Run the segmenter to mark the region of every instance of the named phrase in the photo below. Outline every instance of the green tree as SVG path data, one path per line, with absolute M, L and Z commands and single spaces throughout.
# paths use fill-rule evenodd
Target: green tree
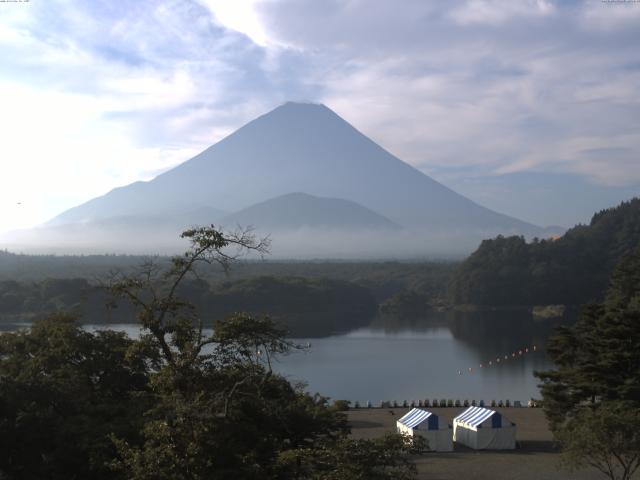
M 582 408 L 573 419 L 557 432 L 557 437 L 563 445 L 563 459 L 566 466 L 572 470 L 588 466 L 595 468 L 611 479 L 627 480 L 631 479 L 640 466 L 640 410 L 620 402 L 603 402 L 595 408 Z
M 330 407 L 327 398 L 309 395 L 272 370 L 272 359 L 299 347 L 284 337 L 286 333 L 269 319 L 243 314 L 236 314 L 215 323 L 212 334 L 206 334 L 203 328 L 204 320 L 192 305 L 180 297 L 180 285 L 186 278 L 197 274 L 196 268 L 203 263 L 216 263 L 226 269 L 235 256 L 225 252 L 228 247 L 236 247 L 236 254 L 248 251 L 266 252 L 266 245 L 245 232 L 226 236 L 212 227 L 189 230 L 182 235 L 191 241 L 191 247 L 183 257 L 174 257 L 170 270 L 162 271 L 149 262 L 137 275 L 117 278 L 110 286 L 113 292 L 130 300 L 138 310 L 138 318 L 146 334 L 141 338 L 161 352 L 161 365 L 152 373 L 150 383 L 155 404 L 146 412 L 141 443 L 135 444 L 113 436 L 120 456 L 111 464 L 117 471 L 131 480 L 230 478 L 235 479 L 302 478 L 299 471 L 283 468 L 282 458 L 297 458 L 303 463 L 309 452 L 324 452 L 323 468 L 314 463 L 312 478 L 408 478 L 413 470 L 403 455 L 397 455 L 405 446 L 394 437 L 384 442 L 349 443 L 345 416 Z M 349 464 L 351 472 L 361 472 L 360 476 L 336 477 L 327 472 L 345 470 Z M 369 477 L 365 472 L 376 472 L 376 477 Z M 390 453 L 381 455 L 386 445 Z
M 603 304 L 585 307 L 575 325 L 558 329 L 555 336 L 548 342 L 547 350 L 557 369 L 538 373 L 538 377 L 542 380 L 541 391 L 544 397 L 545 410 L 553 424 L 560 424 L 572 415 L 575 409 L 585 403 L 595 404 L 600 401 L 623 401 L 640 402 L 640 306 L 640 247 L 634 253 L 624 256 L 612 275 L 609 289 Z
M 144 352 L 136 342 L 127 338 L 124 334 L 110 331 L 92 333 L 81 330 L 71 315 L 55 314 L 35 324 L 31 329 L 4 333 L 0 337 L 0 473 L 14 479 L 48 478 L 52 479 L 115 478 L 106 463 L 115 455 L 115 448 L 109 437 L 112 433 L 135 443 L 142 424 L 142 414 L 150 405 L 148 397 L 148 367 L 152 352 Z
M 541 389 L 544 409 L 553 431 L 564 447 L 568 463 L 575 466 L 587 463 L 595 466 L 613 479 L 628 479 L 638 467 L 640 460 L 638 453 L 638 432 L 640 427 L 640 301 L 640 246 L 632 253 L 623 257 L 611 277 L 610 286 L 603 304 L 585 307 L 577 323 L 573 326 L 560 328 L 549 341 L 547 350 L 557 369 L 535 374 L 542 380 Z

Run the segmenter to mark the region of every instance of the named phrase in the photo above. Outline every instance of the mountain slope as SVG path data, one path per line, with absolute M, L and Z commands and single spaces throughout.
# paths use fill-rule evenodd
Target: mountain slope
M 226 211 L 236 211 L 267 199 L 297 191 L 318 196 L 350 200 L 374 211 L 405 227 L 425 227 L 431 230 L 536 233 L 537 227 L 485 208 L 456 193 L 395 157 L 362 134 L 324 105 L 287 103 L 251 122 L 190 160 L 148 182 L 139 182 L 119 188 L 59 215 L 50 223 L 59 224 L 98 219 L 118 215 L 135 215 L 184 209 L 184 204 L 211 205 Z
M 222 219 L 220 224 L 227 225 L 251 225 L 260 229 L 294 229 L 302 227 L 321 228 L 357 229 L 386 229 L 393 230 L 399 227 L 386 218 L 354 202 L 340 199 L 322 198 L 300 193 L 291 193 L 268 200 L 243 209 Z
M 105 230 L 121 231 L 126 232 L 130 230 L 148 231 L 153 232 L 154 230 L 181 231 L 192 226 L 205 224 L 218 223 L 227 213 L 211 207 L 203 206 L 183 211 L 167 212 L 158 211 L 151 213 L 139 213 L 135 215 L 122 215 L 99 218 L 81 225 L 90 228 L 101 228 Z M 57 225 L 58 228 L 64 228 L 69 225 Z

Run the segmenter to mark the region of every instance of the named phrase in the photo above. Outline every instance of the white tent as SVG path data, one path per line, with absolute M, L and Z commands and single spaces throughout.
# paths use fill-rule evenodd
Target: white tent
M 453 441 L 477 450 L 486 449 L 493 449 L 497 450 L 510 449 L 515 449 L 516 426 L 497 411 L 479 407 L 470 407 L 453 419 Z
M 451 426 L 444 422 L 440 421 L 439 417 L 431 412 L 418 408 L 414 408 L 397 421 L 397 429 L 398 433 L 406 434 L 412 437 L 418 435 L 424 437 L 428 443 L 428 449 L 434 451 L 453 451 L 453 445 L 451 431 Z

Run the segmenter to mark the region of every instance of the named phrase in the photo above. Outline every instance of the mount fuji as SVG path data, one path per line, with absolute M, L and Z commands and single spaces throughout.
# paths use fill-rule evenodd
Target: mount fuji
M 195 224 L 212 223 L 228 226 L 250 221 L 260 233 L 272 234 L 275 255 L 282 257 L 346 257 L 353 256 L 406 257 L 468 253 L 484 238 L 498 234 L 544 235 L 544 230 L 534 225 L 488 209 L 457 193 L 396 157 L 367 137 L 324 105 L 289 102 L 257 118 L 189 160 L 147 182 L 137 182 L 117 189 L 64 212 L 37 229 L 41 240 L 53 231 L 57 248 L 65 244 L 65 231 L 71 231 L 75 240 L 84 235 L 83 245 L 91 245 L 95 235 L 94 251 L 126 251 L 128 229 L 136 237 L 136 245 L 143 245 L 147 238 L 149 251 L 157 250 L 156 243 L 170 244 L 169 234 L 177 238 L 180 228 Z M 119 246 L 102 245 L 99 238 L 122 239 Z

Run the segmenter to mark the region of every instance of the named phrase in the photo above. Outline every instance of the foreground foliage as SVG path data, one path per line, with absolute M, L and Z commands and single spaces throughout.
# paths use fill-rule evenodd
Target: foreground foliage
M 127 338 L 123 334 L 111 331 L 91 333 L 79 329 L 72 318 L 64 315 L 54 315 L 29 329 L 0 335 L 0 479 L 2 473 L 16 479 L 50 478 L 55 479 L 84 478 L 107 479 L 113 476 L 105 464 L 117 453 L 108 435 L 115 435 L 136 443 L 143 424 L 142 416 L 150 405 L 149 366 L 154 360 L 154 352 L 145 351 L 142 345 Z
M 70 316 L 53 316 L 30 329 L 0 335 L 0 477 L 20 479 L 35 478 L 107 478 L 141 480 L 237 479 L 410 478 L 415 470 L 406 457 L 420 448 L 397 436 L 374 442 L 348 440 L 345 416 L 330 406 L 326 397 L 309 395 L 271 369 L 274 358 L 300 348 L 285 338 L 285 332 L 268 319 L 238 313 L 216 323 L 212 333 L 205 332 L 200 312 L 179 295 L 182 282 L 195 274 L 199 265 L 216 264 L 226 269 L 237 255 L 247 250 L 266 251 L 266 245 L 245 232 L 224 234 L 211 227 L 186 231 L 183 236 L 192 242 L 186 255 L 174 258 L 168 270 L 148 262 L 136 274 L 115 276 L 109 285 L 114 294 L 131 302 L 141 326 L 141 336 L 136 341 L 116 332 L 84 332 Z
M 282 476 L 289 478 L 316 480 L 408 480 L 414 478 L 417 470 L 405 454 L 417 454 L 423 452 L 427 446 L 424 438 L 419 436 L 413 438 L 399 435 L 387 435 L 381 438 L 370 440 L 363 439 L 351 440 L 343 437 L 335 442 L 318 442 L 313 447 L 282 452 L 278 460 L 278 467 Z
M 640 348 L 640 247 L 631 254 L 624 256 L 612 276 L 609 289 L 603 304 L 586 307 L 575 326 L 560 328 L 548 344 L 548 352 L 558 369 L 537 374 L 542 381 L 541 389 L 544 409 L 555 435 L 563 445 L 567 464 L 574 467 L 590 465 L 600 470 L 612 479 L 629 479 L 640 466 Z
M 563 459 L 566 466 L 571 470 L 587 466 L 595 468 L 611 479 L 627 480 L 631 479 L 640 466 L 640 410 L 624 403 L 614 402 L 603 402 L 596 408 L 589 408 L 581 409 L 571 421 L 557 432 L 557 437 L 563 445 Z

